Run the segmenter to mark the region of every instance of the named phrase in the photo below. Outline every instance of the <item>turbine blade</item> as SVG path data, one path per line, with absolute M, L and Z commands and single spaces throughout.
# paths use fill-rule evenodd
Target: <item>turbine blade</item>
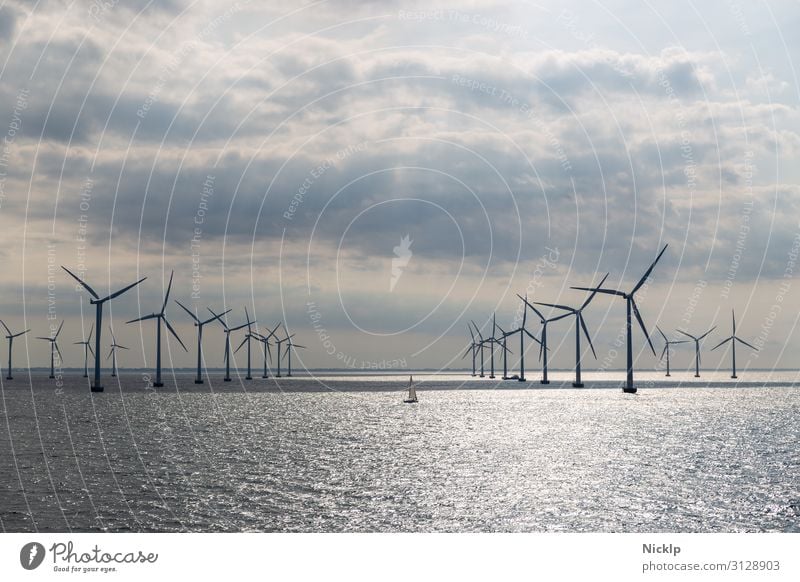
M 143 278 L 112 294 L 103 299 L 102 301 L 110 300 L 117 297 L 121 295 L 132 288 L 138 285 L 148 277 L 143 277 Z
M 739 338 L 734 336 L 734 339 L 756 351 L 760 351 L 756 347 Z
M 231 332 L 236 331 L 245 327 L 247 327 L 248 324 L 246 323 L 232 328 L 227 328 L 227 331 Z
M 686 336 L 691 338 L 692 340 L 697 341 L 697 338 L 680 329 L 677 329 L 676 331 Z
M 589 334 L 588 329 L 584 321 L 582 314 L 579 313 L 577 317 L 580 323 L 580 325 L 583 330 L 585 336 L 588 341 L 594 357 L 597 359 L 596 353 L 592 343 L 591 338 Z
M 296 344 L 292 344 L 292 347 L 302 349 L 307 349 L 307 347 L 302 345 Z
M 234 351 L 234 354 L 238 352 L 241 347 L 243 347 L 248 340 L 248 338 L 246 335 L 245 337 L 239 345 Z
M 64 359 L 62 354 L 58 345 L 54 340 L 53 343 L 53 344 L 59 356 L 59 358 L 62 364 L 64 361 Z
M 592 300 L 598 291 L 595 288 L 584 302 L 579 309 L 579 310 L 583 310 Z M 608 272 L 603 278 L 600 283 L 598 287 L 599 288 L 601 288 L 608 276 Z
M 13 335 L 9 328 L 6 325 L 2 320 L 0 320 L 0 324 L 2 324 L 3 328 L 7 331 L 8 335 Z
M 669 346 L 668 342 L 664 347 L 664 348 L 659 358 L 659 361 L 663 360 L 664 356 L 666 353 Z
M 474 346 L 472 344 L 471 346 L 467 348 L 466 352 L 462 355 L 461 359 L 464 359 L 474 348 Z
M 544 303 L 540 302 L 534 302 L 538 305 L 548 306 L 565 310 L 572 312 L 576 312 L 577 310 L 571 307 L 557 304 Z
M 109 353 L 106 359 L 110 359 L 112 355 L 114 350 L 112 349 L 114 348 L 112 348 Z
M 663 248 L 659 254 L 636 285 L 631 292 L 630 295 L 633 295 L 643 285 L 666 250 L 669 244 L 665 244 Z
M 710 334 L 715 328 L 716 330 L 716 326 L 713 327 L 705 333 L 696 339 L 699 341 L 701 340 Z
M 667 337 L 664 333 L 660 328 L 660 327 L 656 325 L 656 328 L 666 343 L 668 344 L 670 343 Z
M 575 286 L 571 287 L 571 289 L 588 291 L 592 291 L 603 294 L 607 294 L 620 296 L 625 297 L 625 293 L 617 290 L 606 289 L 587 287 L 582 287 Z
M 524 298 L 518 294 L 516 295 L 523 301 L 525 305 L 533 310 L 542 321 L 545 319 L 544 316 L 540 310 L 539 310 L 527 300 L 527 294 Z
M 529 332 L 528 330 L 523 328 L 523 331 L 527 334 L 529 338 L 533 340 L 537 343 L 541 345 L 541 341 L 534 335 Z
M 173 281 L 174 273 L 174 269 L 171 273 L 169 282 L 167 290 L 165 296 L 161 311 L 159 312 L 163 315 L 165 311 L 167 304 Z
M 120 349 L 129 350 L 129 348 L 121 345 L 115 345 L 115 347 Z
M 62 268 L 89 292 L 95 299 L 99 299 L 99 297 L 95 291 L 86 283 L 65 267 L 62 264 Z
M 159 317 L 159 315 L 155 314 L 151 314 L 149 315 L 144 316 L 128 321 L 126 321 L 126 324 L 142 321 Z
M 63 319 L 54 337 L 55 338 L 57 338 L 60 333 L 62 329 L 64 324 L 64 320 Z
M 634 314 L 645 336 L 653 354 L 655 357 L 656 352 L 646 328 L 643 320 L 636 304 L 632 296 L 630 299 Z
M 93 356 L 95 356 L 94 350 L 92 349 L 91 345 L 87 344 L 89 351 L 92 355 Z
M 557 321 L 573 315 L 573 312 L 569 312 L 562 315 L 557 316 L 553 318 L 546 320 L 547 323 Z
M 165 317 L 162 317 L 163 320 L 165 324 L 168 329 L 183 348 L 185 350 L 183 351 L 188 351 L 186 347 L 178 335 L 169 322 Z
M 184 311 L 188 313 L 193 320 L 198 323 L 200 323 L 200 322 L 196 315 L 185 306 L 180 302 L 180 301 L 176 300 L 175 301 Z M 214 319 L 213 317 L 212 320 Z
M 735 338 L 732 336 L 730 337 L 725 339 L 711 349 L 710 351 L 714 351 L 715 350 L 721 346 L 729 341 L 733 340 Z
M 484 340 L 484 339 L 477 326 L 474 321 L 471 321 L 476 333 L 477 333 L 480 340 L 482 343 Z

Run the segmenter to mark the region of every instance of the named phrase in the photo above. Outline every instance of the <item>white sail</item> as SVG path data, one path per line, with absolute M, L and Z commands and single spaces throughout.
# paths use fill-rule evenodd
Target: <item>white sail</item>
M 409 387 L 409 394 L 408 398 L 411 400 L 416 400 L 417 398 L 415 387 L 412 383 Z

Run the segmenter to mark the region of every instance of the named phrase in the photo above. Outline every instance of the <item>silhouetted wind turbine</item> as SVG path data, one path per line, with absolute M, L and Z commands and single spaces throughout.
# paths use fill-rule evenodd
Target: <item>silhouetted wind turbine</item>
M 717 327 L 715 326 L 709 330 L 705 333 L 700 336 L 696 337 L 686 332 L 679 329 L 677 331 L 690 338 L 695 341 L 696 355 L 696 372 L 695 377 L 700 377 L 700 342 L 714 330 Z
M 541 311 L 539 310 L 527 300 L 527 295 L 524 299 L 521 295 L 517 295 L 525 304 L 526 308 L 532 309 L 538 316 L 542 325 L 542 330 L 539 353 L 539 358 L 543 363 L 542 371 L 543 375 L 540 383 L 545 384 L 549 384 L 548 374 L 547 357 L 548 348 L 547 347 L 547 325 L 552 322 L 568 317 L 572 314 L 568 313 L 551 318 L 545 318 Z
M 292 376 L 291 369 L 291 354 L 292 348 L 308 349 L 306 347 L 298 344 L 294 344 L 291 340 L 291 338 L 287 338 L 288 341 L 286 345 L 286 355 L 288 356 L 287 371 L 287 376 L 290 377 Z
M 521 326 L 515 330 L 511 331 L 506 335 L 510 336 L 519 333 L 520 335 L 520 373 L 517 381 L 526 381 L 525 376 L 525 367 L 524 358 L 525 354 L 524 341 L 524 335 L 526 335 L 541 345 L 541 341 L 528 331 L 526 327 L 527 310 L 525 307 L 523 313 L 523 318 Z
M 582 305 L 578 309 L 563 305 L 535 302 L 537 304 L 551 307 L 567 311 L 569 315 L 575 315 L 575 347 L 576 353 L 575 380 L 572 387 L 583 387 L 581 376 L 581 358 L 580 339 L 582 330 L 589 344 L 594 357 L 596 358 L 596 353 L 594 348 L 586 325 L 582 313 L 592 300 L 597 292 L 596 288 L 589 295 Z M 598 287 L 602 286 L 609 274 L 605 274 Z
M 731 379 L 737 379 L 736 368 L 736 341 L 737 341 L 747 346 L 756 351 L 758 351 L 758 349 L 736 336 L 736 328 L 735 315 L 732 309 L 732 335 L 724 340 L 714 347 L 711 351 L 715 350 L 724 344 L 730 341 L 732 350 L 732 372 Z
M 277 349 L 277 373 L 276 377 L 281 377 L 281 367 L 280 369 L 281 361 L 281 347 L 282 343 L 290 340 L 295 334 L 288 335 L 288 330 L 287 333 L 287 337 L 281 340 L 276 339 Z
M 251 324 L 256 322 L 249 320 L 249 314 L 245 306 L 246 318 L 246 326 L 248 331 L 242 342 L 233 353 L 238 352 L 241 347 L 247 344 L 247 371 L 246 380 L 252 380 L 251 371 L 251 340 L 259 340 L 259 338 L 253 334 Z
M 484 369 L 485 371 L 484 360 L 484 355 L 485 341 L 477 326 L 473 320 L 472 325 L 479 338 L 477 345 L 480 350 L 480 377 L 485 377 Z
M 51 348 L 51 369 L 49 379 L 55 379 L 54 370 L 54 364 L 55 360 L 54 356 L 56 351 L 58 352 L 60 363 L 63 364 L 63 357 L 58 346 L 57 342 L 57 338 L 61 331 L 64 324 L 63 319 L 60 325 L 54 336 L 50 337 L 37 337 L 37 339 L 45 340 L 50 342 Z
M 203 321 L 199 320 L 198 316 L 176 299 L 175 301 L 183 310 L 187 312 L 194 321 L 194 325 L 198 328 L 197 337 L 197 370 L 195 384 L 203 384 L 201 369 L 202 365 L 202 339 L 203 327 L 207 324 L 213 322 L 231 311 L 231 309 Z
M 13 380 L 12 371 L 12 354 L 13 340 L 17 337 L 21 336 L 29 332 L 30 329 L 20 332 L 13 334 L 10 330 L 2 320 L 0 320 L 0 324 L 2 324 L 6 331 L 8 335 L 6 337 L 9 343 L 8 356 L 8 370 L 6 380 Z
M 90 345 L 93 332 L 93 324 L 90 329 L 90 333 L 88 337 L 85 341 L 74 342 L 74 345 L 84 345 L 84 373 L 83 377 L 88 379 L 88 354 L 90 351 L 94 357 L 94 352 Z
M 223 380 L 227 382 L 231 381 L 230 374 L 230 334 L 233 332 L 248 326 L 248 322 L 232 328 L 227 325 L 220 315 L 218 319 L 221 325 L 223 326 L 225 334 L 225 347 L 224 356 L 226 368 L 225 376 Z M 208 309 L 213 315 L 217 315 L 214 311 L 209 308 Z
M 271 359 L 271 352 L 269 348 L 269 341 L 271 337 L 275 337 L 277 339 L 276 332 L 282 323 L 279 322 L 272 331 L 266 335 L 255 333 L 256 338 L 263 344 L 263 353 L 264 357 L 262 378 L 268 378 L 268 358 Z
M 496 328 L 500 330 L 502 336 L 501 339 L 500 344 L 503 350 L 503 379 L 505 380 L 509 379 L 508 377 L 507 362 L 507 353 L 513 353 L 507 347 L 507 338 L 515 334 L 516 333 L 520 332 L 520 328 L 517 329 L 510 332 L 505 332 L 502 327 L 495 323 Z
M 153 387 L 163 387 L 162 381 L 161 348 L 161 323 L 162 321 L 184 350 L 188 351 L 182 341 L 165 316 L 165 310 L 167 305 L 173 279 L 174 271 L 171 274 L 167 290 L 162 304 L 162 308 L 159 313 L 154 313 L 131 320 L 125 323 L 130 323 L 139 322 L 151 319 L 155 319 L 156 323 L 157 336 L 156 355 L 156 377 Z
M 631 312 L 633 312 L 655 357 L 656 353 L 637 306 L 634 299 L 634 295 L 644 284 L 668 246 L 666 243 L 663 248 L 656 258 L 638 282 L 630 292 L 626 293 L 618 290 L 580 287 L 572 287 L 573 289 L 586 290 L 596 290 L 601 293 L 619 296 L 626 300 L 626 312 L 627 368 L 626 384 L 623 388 L 623 392 L 628 393 L 636 393 L 637 389 L 633 384 L 633 375 L 632 330 Z
M 109 330 L 112 336 L 112 342 L 110 348 L 111 348 L 107 359 L 112 358 L 112 370 L 111 377 L 116 377 L 117 375 L 116 348 L 128 350 L 129 348 L 126 347 L 117 343 L 114 335 L 113 330 Z
M 134 283 L 101 299 L 91 287 L 63 266 L 61 267 L 91 294 L 90 304 L 96 305 L 96 318 L 95 327 L 99 330 L 95 337 L 95 367 L 94 382 L 91 388 L 91 392 L 102 392 L 103 388 L 100 382 L 100 361 L 99 357 L 101 348 L 101 337 L 102 307 L 105 302 L 120 295 L 139 284 L 147 278 L 145 277 Z
M 669 377 L 671 376 L 670 371 L 670 345 L 672 345 L 684 343 L 688 343 L 689 340 L 669 340 L 662 330 L 656 325 L 657 330 L 658 330 L 665 342 L 664 349 L 659 359 L 663 360 L 666 354 L 666 376 Z

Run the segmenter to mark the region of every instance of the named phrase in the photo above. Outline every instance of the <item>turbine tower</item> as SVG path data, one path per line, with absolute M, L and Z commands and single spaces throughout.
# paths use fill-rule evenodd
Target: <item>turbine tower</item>
M 670 377 L 670 346 L 673 345 L 685 343 L 688 343 L 689 340 L 669 340 L 662 330 L 656 325 L 656 327 L 665 342 L 664 349 L 659 359 L 663 360 L 666 354 L 666 377 Z
M 234 352 L 234 354 L 238 352 L 241 347 L 247 344 L 247 371 L 246 380 L 252 380 L 251 371 L 251 340 L 259 340 L 259 338 L 253 334 L 251 324 L 256 322 L 249 320 L 249 314 L 245 305 L 246 319 L 246 326 L 248 331 L 241 343 Z
M 225 334 L 225 342 L 224 357 L 226 369 L 225 376 L 223 380 L 227 382 L 231 381 L 230 374 L 230 334 L 233 332 L 248 326 L 248 323 L 243 324 L 232 328 L 228 327 L 224 320 L 219 315 L 218 320 L 223 327 Z M 208 307 L 209 312 L 216 316 L 218 315 Z
M 162 321 L 184 350 L 188 351 L 176 332 L 167 319 L 165 315 L 165 310 L 167 305 L 173 279 L 174 271 L 171 274 L 168 286 L 160 312 L 137 318 L 126 322 L 128 324 L 147 320 L 154 319 L 156 323 L 157 338 L 156 349 L 156 378 L 153 387 L 163 387 L 162 379 L 161 350 L 161 337 Z
M 54 371 L 55 353 L 57 350 L 59 357 L 60 361 L 63 365 L 63 357 L 58 346 L 57 342 L 57 338 L 61 331 L 64 324 L 63 319 L 60 325 L 54 336 L 50 337 L 37 337 L 37 339 L 45 340 L 50 342 L 51 348 L 51 368 L 49 378 L 54 380 L 55 376 Z
M 537 302 L 535 304 L 547 306 L 567 311 L 567 315 L 575 315 L 575 352 L 576 356 L 575 375 L 575 380 L 572 387 L 583 387 L 581 376 L 581 351 L 580 346 L 581 330 L 582 330 L 589 344 L 594 357 L 596 358 L 596 353 L 583 317 L 583 310 L 589 305 L 598 290 L 593 290 L 581 306 L 578 309 L 563 305 Z M 605 274 L 598 287 L 602 286 L 609 274 Z
M 79 278 L 63 266 L 61 267 L 82 286 L 87 290 L 92 297 L 90 303 L 96 305 L 96 318 L 95 327 L 99 330 L 95 337 L 95 366 L 94 381 L 91 387 L 91 392 L 102 392 L 103 390 L 100 379 L 100 361 L 99 357 L 101 346 L 101 334 L 102 312 L 103 306 L 105 302 L 117 297 L 139 284 L 147 278 L 145 277 L 134 283 L 101 299 L 97 293 L 86 283 Z
M 469 347 L 465 352 L 461 359 L 463 359 L 467 354 L 471 353 L 472 365 L 472 376 L 474 377 L 476 374 L 476 351 L 477 345 L 475 341 L 475 336 L 473 331 L 470 325 L 468 323 L 468 330 L 470 334 L 471 338 L 471 343 Z
M 632 326 L 631 313 L 633 312 L 655 357 L 656 353 L 634 299 L 634 295 L 644 284 L 669 245 L 665 244 L 661 251 L 653 262 L 630 292 L 626 293 L 618 290 L 608 289 L 577 287 L 572 287 L 573 289 L 588 290 L 595 290 L 601 293 L 613 295 L 621 297 L 626 300 L 626 328 L 627 360 L 627 369 L 626 384 L 623 388 L 623 392 L 628 393 L 636 393 L 637 389 L 634 385 L 633 376 L 634 376 L 633 363 L 632 340 Z
M 700 363 L 701 359 L 700 352 L 700 342 L 714 330 L 717 327 L 715 326 L 700 336 L 696 337 L 686 332 L 679 329 L 677 331 L 690 338 L 695 341 L 696 363 L 696 372 L 695 377 L 698 378 L 700 377 Z
M 30 329 L 20 332 L 13 334 L 10 330 L 2 320 L 0 320 L 0 324 L 2 324 L 6 331 L 8 335 L 6 337 L 9 343 L 8 356 L 8 370 L 6 378 L 8 380 L 13 380 L 12 371 L 12 354 L 13 340 L 17 337 L 21 336 L 29 332 Z
M 540 320 L 542 326 L 542 330 L 539 353 L 539 360 L 543 362 L 542 372 L 543 372 L 541 384 L 549 384 L 547 354 L 548 350 L 547 345 L 547 325 L 552 322 L 569 317 L 571 313 L 567 313 L 551 318 L 545 318 L 541 311 L 539 310 L 527 300 L 527 295 L 524 299 L 521 295 L 517 295 L 525 304 L 525 309 L 530 308 L 536 313 Z
M 736 368 L 736 341 L 737 341 L 749 347 L 757 352 L 758 349 L 736 336 L 736 325 L 734 312 L 732 309 L 732 335 L 721 342 L 711 350 L 712 352 L 724 344 L 730 341 L 732 350 L 732 372 L 731 379 L 737 379 Z
M 112 336 L 112 342 L 110 348 L 111 348 L 107 359 L 112 358 L 112 370 L 111 377 L 116 377 L 117 375 L 116 348 L 128 350 L 129 348 L 126 347 L 117 343 L 114 336 L 113 332 L 110 328 L 110 332 Z
M 74 341 L 74 345 L 84 345 L 84 373 L 83 377 L 88 379 L 88 354 L 91 352 L 94 357 L 94 352 L 90 345 L 93 332 L 93 324 L 90 329 L 90 333 L 87 339 L 83 341 L 75 342 Z
M 280 369 L 281 361 L 281 347 L 282 343 L 290 340 L 295 334 L 288 335 L 288 330 L 287 332 L 287 337 L 281 340 L 276 339 L 277 349 L 278 350 L 277 355 L 277 373 L 276 377 L 281 378 L 281 367 Z
M 218 315 L 216 315 L 206 320 L 202 321 L 191 311 L 176 299 L 175 301 L 183 310 L 187 312 L 194 321 L 194 325 L 198 328 L 197 337 L 197 368 L 195 384 L 204 384 L 201 371 L 202 363 L 202 339 L 203 327 L 207 324 L 217 320 L 231 311 L 230 309 Z

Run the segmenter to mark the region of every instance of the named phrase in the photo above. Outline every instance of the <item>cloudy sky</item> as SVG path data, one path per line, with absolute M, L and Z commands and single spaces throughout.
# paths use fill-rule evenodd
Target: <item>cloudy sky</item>
M 609 273 L 608 286 L 631 288 L 664 244 L 670 244 L 639 304 L 648 326 L 701 332 L 717 324 L 713 344 L 729 334 L 731 308 L 736 308 L 740 336 L 763 349 L 738 356 L 754 367 L 796 367 L 800 265 L 793 265 L 800 243 L 798 74 L 792 56 L 800 54 L 800 11 L 794 3 L 725 1 L 660 5 L 629 1 L 579 2 L 400 1 L 240 2 L 114 0 L 82 2 L 4 0 L 0 6 L 0 259 L 0 316 L 11 328 L 31 327 L 35 335 L 47 335 L 52 322 L 66 319 L 63 344 L 67 365 L 81 365 L 80 335 L 93 321 L 85 297 L 56 267 L 62 264 L 83 273 L 98 290 L 115 289 L 146 274 L 144 285 L 113 303 L 109 318 L 121 343 L 131 346 L 122 365 L 152 365 L 154 326 L 125 325 L 125 320 L 157 310 L 171 270 L 175 271 L 174 297 L 201 310 L 231 308 L 230 324 L 241 323 L 246 305 L 262 328 L 282 320 L 308 349 L 299 355 L 307 367 L 360 366 L 398 360 L 411 368 L 460 366 L 469 318 L 487 327 L 493 310 L 502 326 L 513 326 L 521 292 L 541 301 L 577 304 L 585 297 L 568 286 L 588 284 Z M 586 314 L 601 366 L 623 367 L 616 344 L 624 319 L 624 304 L 612 297 L 598 297 Z M 176 366 L 191 366 L 194 330 L 174 302 L 167 311 L 191 352 L 171 341 L 168 355 Z M 564 321 L 551 331 L 554 363 L 567 366 L 574 361 L 571 323 Z M 16 363 L 46 364 L 47 344 L 29 338 Z M 218 329 L 206 335 L 209 365 L 220 365 L 223 334 Z M 703 361 L 711 367 L 728 361 L 719 349 Z M 677 368 L 691 365 L 688 349 L 673 360 Z M 656 358 L 641 352 L 639 365 L 652 368 Z

